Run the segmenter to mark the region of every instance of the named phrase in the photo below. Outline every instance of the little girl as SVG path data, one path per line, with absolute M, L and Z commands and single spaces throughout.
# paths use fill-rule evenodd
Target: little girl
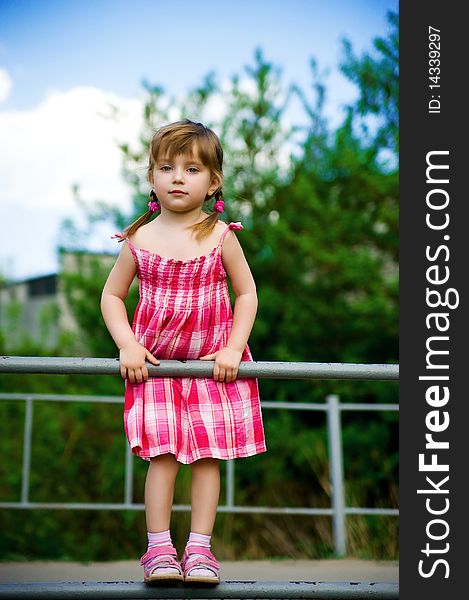
M 219 584 L 219 564 L 210 550 L 220 490 L 219 461 L 254 455 L 266 451 L 257 379 L 237 379 L 240 361 L 253 361 L 247 344 L 257 310 L 257 298 L 254 280 L 234 231 L 243 229 L 240 223 L 225 224 L 217 219 L 224 208 L 222 197 L 222 148 L 216 134 L 202 124 L 184 120 L 161 127 L 152 138 L 147 177 L 152 187 L 148 211 L 117 237 L 126 242 L 104 286 L 101 307 L 106 325 L 120 352 L 121 375 L 126 381 L 124 416 L 125 431 L 133 452 L 150 462 L 145 485 L 145 506 L 149 548 L 141 558 L 145 582 L 168 580 Z M 191 465 L 191 532 L 180 563 L 170 537 L 170 523 L 175 481 L 181 463 Z M 160 359 L 193 360 L 214 360 L 213 379 L 149 377 L 145 360 L 157 366 Z M 131 328 L 128 322 L 124 301 L 136 273 L 139 279 L 140 297 Z M 230 279 L 235 297 L 234 312 L 231 307 L 226 276 Z M 206 211 L 213 200 L 211 213 Z

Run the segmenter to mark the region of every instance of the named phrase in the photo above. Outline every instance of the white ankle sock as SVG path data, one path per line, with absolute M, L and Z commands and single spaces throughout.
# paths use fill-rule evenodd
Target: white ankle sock
M 190 550 L 190 546 L 201 546 L 205 548 L 210 549 L 211 545 L 211 536 L 207 535 L 190 532 L 189 538 L 186 547 Z M 194 576 L 207 577 L 212 577 L 216 574 L 210 569 L 204 568 L 193 568 L 190 574 Z
M 187 544 L 187 546 L 195 545 L 205 547 L 210 549 L 211 545 L 211 536 L 209 535 L 199 534 L 194 532 L 190 532 L 189 538 Z
M 172 546 L 172 542 L 169 528 L 167 531 L 159 532 L 147 532 L 148 542 L 148 549 L 155 547 L 162 546 Z
M 148 550 L 155 547 L 168 546 L 173 546 L 170 533 L 170 530 L 160 532 L 147 532 L 148 540 Z M 178 569 L 169 565 L 168 567 L 158 567 L 158 573 L 165 574 L 169 574 L 178 573 Z

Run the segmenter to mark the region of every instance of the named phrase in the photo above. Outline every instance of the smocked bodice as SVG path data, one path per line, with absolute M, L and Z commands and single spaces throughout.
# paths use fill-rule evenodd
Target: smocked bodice
M 226 273 L 221 258 L 221 244 L 217 245 L 210 253 L 188 260 L 181 260 L 165 257 L 147 250 L 136 248 L 127 240 L 130 249 L 135 258 L 138 270 L 140 294 L 140 301 L 154 307 L 164 307 L 176 310 L 194 310 L 208 307 L 212 304 L 215 297 L 229 301 L 226 283 Z

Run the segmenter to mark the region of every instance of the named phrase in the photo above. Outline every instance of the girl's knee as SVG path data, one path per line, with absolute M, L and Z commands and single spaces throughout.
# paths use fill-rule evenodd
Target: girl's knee
M 160 465 L 169 468 L 169 467 L 177 469 L 182 465 L 178 462 L 172 453 L 165 454 L 150 458 L 150 465 Z

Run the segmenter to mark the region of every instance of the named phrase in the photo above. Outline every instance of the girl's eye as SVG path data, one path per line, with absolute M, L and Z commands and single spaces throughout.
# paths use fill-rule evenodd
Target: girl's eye
M 169 165 L 163 165 L 163 166 L 159 168 L 164 172 L 167 172 L 172 169 L 171 168 Z
M 188 167 L 188 171 L 191 173 L 196 173 L 200 171 L 198 169 L 194 167 L 190 167 L 189 169 Z

